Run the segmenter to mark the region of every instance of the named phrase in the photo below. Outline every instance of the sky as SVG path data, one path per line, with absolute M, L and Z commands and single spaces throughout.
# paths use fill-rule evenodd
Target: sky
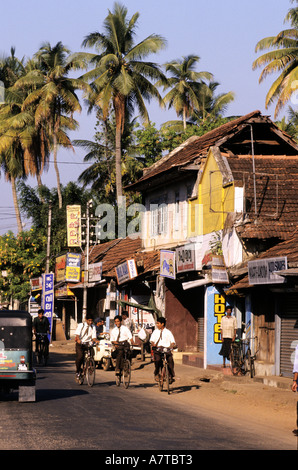
M 268 36 L 274 36 L 287 27 L 283 20 L 293 4 L 288 0 L 188 0 L 184 1 L 178 0 L 123 0 L 119 1 L 128 8 L 128 18 L 136 12 L 140 14 L 137 32 L 136 43 L 151 34 L 160 34 L 166 39 L 167 47 L 156 55 L 152 56 L 152 60 L 161 65 L 175 59 L 179 59 L 190 54 L 198 55 L 200 59 L 197 70 L 211 72 L 219 84 L 218 93 L 233 91 L 236 99 L 229 106 L 226 115 L 244 115 L 258 109 L 273 119 L 275 107 L 265 108 L 265 98 L 273 79 L 269 77 L 259 85 L 260 70 L 252 71 L 252 63 L 259 56 L 255 52 L 255 47 L 258 41 Z M 6 2 L 1 0 L 0 56 L 9 55 L 12 45 L 16 50 L 16 56 L 30 58 L 40 47 L 43 42 L 49 42 L 53 47 L 59 40 L 73 52 L 84 51 L 81 45 L 83 40 L 89 33 L 97 31 L 103 32 L 103 22 L 109 11 L 113 9 L 114 0 L 52 0 L 48 2 L 33 0 Z M 64 186 L 70 181 L 75 181 L 87 165 L 83 161 L 85 151 L 77 149 L 75 151 L 60 149 L 58 155 L 61 182 Z M 0 174 L 0 235 L 10 230 L 16 232 L 16 223 L 10 183 L 5 182 L 4 174 Z M 74 117 L 81 123 L 79 130 L 70 134 L 70 139 L 94 139 L 95 115 L 88 115 L 82 102 L 82 113 Z M 177 118 L 173 111 L 161 110 L 153 101 L 148 107 L 151 121 L 158 127 L 164 122 Z M 57 185 L 51 157 L 50 169 L 42 178 L 43 183 L 51 188 Z M 30 177 L 26 183 L 36 188 L 36 180 Z M 26 230 L 30 228 L 30 222 L 24 221 Z

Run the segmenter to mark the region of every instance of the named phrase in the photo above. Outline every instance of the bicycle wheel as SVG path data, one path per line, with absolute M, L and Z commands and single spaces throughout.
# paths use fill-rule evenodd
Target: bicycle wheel
M 164 368 L 163 368 L 159 375 L 159 390 L 162 391 L 163 389 L 164 378 L 165 376 L 164 372 Z
M 39 343 L 38 358 L 38 363 L 39 365 L 43 365 L 44 363 L 44 343 L 39 342 L 41 343 Z
M 131 375 L 131 365 L 129 360 L 127 359 L 126 359 L 124 364 L 123 373 L 123 384 L 126 389 L 127 389 L 130 383 Z
M 230 367 L 233 375 L 239 375 L 241 369 L 240 362 L 239 353 L 239 349 L 237 346 L 233 346 L 231 347 L 230 360 Z
M 87 383 L 91 388 L 94 384 L 95 380 L 95 363 L 93 359 L 94 358 L 88 357 L 86 363 L 86 375 Z
M 168 365 L 166 362 L 165 367 L 165 381 L 166 385 L 167 393 L 170 394 L 170 383 L 169 372 Z
M 255 375 L 255 370 L 254 357 L 252 356 L 250 351 L 249 350 L 250 355 L 249 356 L 249 364 L 250 376 L 252 379 Z

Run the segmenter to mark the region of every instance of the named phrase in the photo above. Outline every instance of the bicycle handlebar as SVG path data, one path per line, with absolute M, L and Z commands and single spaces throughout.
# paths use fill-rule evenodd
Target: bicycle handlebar
M 156 347 L 156 348 L 159 352 L 168 353 L 166 352 L 170 352 L 174 349 L 170 348 L 169 348 L 161 346 L 160 347 Z

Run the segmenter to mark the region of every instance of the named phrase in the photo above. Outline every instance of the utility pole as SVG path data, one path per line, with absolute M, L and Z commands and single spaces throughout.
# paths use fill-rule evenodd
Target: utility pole
M 51 224 L 52 206 L 52 202 L 50 199 L 49 203 L 48 222 L 47 241 L 47 246 L 46 265 L 46 273 L 49 273 L 50 253 L 50 249 L 51 233 Z
M 82 312 L 83 316 L 83 320 L 85 319 L 87 312 L 87 296 L 88 282 L 89 254 L 89 236 L 90 238 L 89 230 L 90 228 L 89 223 L 90 225 L 89 216 L 89 208 L 92 203 L 92 200 L 91 200 L 87 202 L 86 211 L 86 236 L 85 257 L 84 278 L 83 300 L 83 307 Z

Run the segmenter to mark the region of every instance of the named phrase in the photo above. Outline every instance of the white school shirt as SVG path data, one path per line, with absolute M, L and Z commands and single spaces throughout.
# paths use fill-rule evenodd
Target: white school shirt
M 149 341 L 156 344 L 158 341 L 157 347 L 161 347 L 170 348 L 171 343 L 175 344 L 175 340 L 173 335 L 171 331 L 169 329 L 165 328 L 162 330 L 160 330 L 156 328 L 153 332 Z M 160 337 L 161 334 L 161 339 Z
M 80 323 L 77 327 L 76 332 L 75 330 L 75 335 L 78 335 L 82 343 L 87 343 L 91 341 L 96 339 L 96 329 L 94 325 L 89 326 L 85 321 L 84 323 Z
M 128 341 L 132 339 L 132 335 L 130 331 L 126 326 L 122 325 L 120 327 L 120 337 L 119 334 L 119 329 L 116 325 L 113 329 L 110 336 L 110 341 L 120 341 L 120 342 L 124 341 Z M 119 335 L 119 340 L 118 338 Z

